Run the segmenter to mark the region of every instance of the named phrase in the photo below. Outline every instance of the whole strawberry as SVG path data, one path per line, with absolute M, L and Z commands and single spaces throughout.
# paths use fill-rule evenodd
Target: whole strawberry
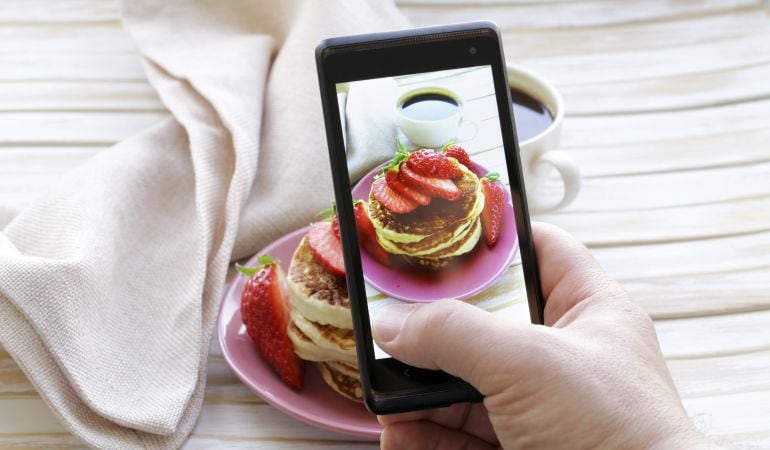
M 450 160 L 444 154 L 437 152 L 431 148 L 424 148 L 411 152 L 405 164 L 414 172 L 419 175 L 426 177 L 442 179 L 448 179 L 457 178 L 462 176 L 462 172 L 459 167 Z
M 258 351 L 286 384 L 294 389 L 302 389 L 305 363 L 294 352 L 293 345 L 288 335 L 289 315 L 288 293 L 284 274 L 277 262 L 266 254 L 258 258 L 260 266 L 250 267 L 236 266 L 241 273 L 249 277 L 241 297 L 241 316 L 247 331 Z
M 354 213 L 357 229 L 359 243 L 368 253 L 382 264 L 386 266 L 390 266 L 390 259 L 389 255 L 376 238 L 376 231 L 373 224 L 369 218 L 367 206 L 363 201 L 354 201 Z
M 467 168 L 472 170 L 473 166 L 469 156 L 465 149 L 459 145 L 450 143 L 443 148 L 445 157 L 451 157 L 457 160 L 461 164 Z
M 505 205 L 504 187 L 498 182 L 499 174 L 493 171 L 481 179 L 482 190 L 485 197 L 485 201 L 484 208 L 481 214 L 481 222 L 484 230 L 487 245 L 491 247 L 497 242 L 502 229 L 502 222 Z

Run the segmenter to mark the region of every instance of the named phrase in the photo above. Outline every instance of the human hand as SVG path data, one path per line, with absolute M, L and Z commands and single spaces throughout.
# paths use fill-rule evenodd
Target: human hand
M 380 313 L 372 331 L 379 346 L 401 361 L 418 367 L 443 370 L 469 382 L 486 397 L 481 404 L 458 404 L 445 408 L 378 417 L 384 426 L 381 442 L 382 448 L 529 448 L 702 448 L 712 446 L 689 421 L 667 370 L 650 317 L 631 301 L 620 285 L 608 277 L 586 248 L 558 227 L 535 223 L 533 233 L 544 298 L 546 326 L 517 323 L 493 316 L 488 312 L 457 300 L 392 306 Z

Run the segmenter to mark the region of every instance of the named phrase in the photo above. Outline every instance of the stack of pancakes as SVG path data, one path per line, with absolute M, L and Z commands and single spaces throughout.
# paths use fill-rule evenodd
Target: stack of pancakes
M 453 202 L 434 197 L 430 204 L 406 214 L 393 214 L 378 201 L 371 192 L 369 200 L 369 215 L 375 228 L 378 241 L 388 253 L 404 256 L 409 262 L 427 268 L 438 269 L 446 266 L 452 258 L 470 252 L 475 247 L 482 233 L 480 215 L 484 207 L 484 197 L 479 178 L 467 168 L 458 164 L 464 174 L 455 182 L 461 193 L 460 199 Z
M 306 236 L 295 251 L 289 268 L 287 280 L 290 291 L 291 313 L 291 320 L 288 331 L 296 353 L 302 359 L 317 362 L 324 381 L 340 394 L 355 401 L 362 401 L 362 392 L 357 364 L 350 306 L 345 278 L 330 273 L 314 258 Z

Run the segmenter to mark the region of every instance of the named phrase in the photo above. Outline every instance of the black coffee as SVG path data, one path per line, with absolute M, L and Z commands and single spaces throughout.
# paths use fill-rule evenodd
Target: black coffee
M 511 89 L 511 96 L 516 129 L 519 142 L 522 142 L 537 135 L 546 129 L 553 123 L 554 119 L 549 109 L 541 102 L 528 94 L 516 89 Z
M 438 93 L 425 93 L 413 96 L 403 103 L 400 108 L 404 116 L 413 120 L 430 121 L 441 120 L 451 116 L 457 112 L 460 107 L 458 102 L 454 98 Z

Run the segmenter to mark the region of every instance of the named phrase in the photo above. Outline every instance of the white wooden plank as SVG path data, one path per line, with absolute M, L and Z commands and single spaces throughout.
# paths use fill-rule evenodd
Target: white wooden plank
M 128 34 L 117 21 L 108 23 L 79 23 L 75 24 L 63 23 L 50 23 L 13 25 L 13 23 L 7 23 L 0 27 L 0 52 L 42 52 L 49 53 L 54 52 L 111 53 L 125 52 L 136 53 L 136 47 Z
M 616 211 L 585 213 L 570 213 L 538 215 L 538 219 L 558 225 L 569 231 L 587 245 L 633 245 L 649 243 L 710 238 L 766 231 L 770 230 L 770 195 L 754 198 L 707 204 L 635 211 Z
M 647 142 L 651 144 L 661 140 L 698 137 L 724 133 L 767 129 L 770 115 L 770 99 L 730 105 L 681 111 L 639 114 L 612 115 L 585 117 L 567 117 L 563 124 L 563 147 L 605 146 Z
M 10 53 L 0 53 L 0 65 L 3 69 L 0 73 L 0 81 L 57 80 L 126 80 L 131 81 L 146 80 L 138 55 L 134 53 L 124 52 L 120 53 L 52 52 L 48 53 L 40 52 L 12 52 Z
M 0 358 L 0 398 L 38 398 L 36 391 L 15 361 L 9 358 L 6 359 Z
M 226 362 L 220 356 L 212 355 L 209 359 L 207 370 L 207 384 L 204 401 L 207 403 L 265 403 L 262 399 L 249 390 L 235 375 L 230 369 Z
M 11 146 L 18 144 L 56 145 L 71 144 L 111 144 L 158 123 L 170 116 L 163 112 L 136 112 L 132 113 L 116 112 L 87 113 L 77 112 L 0 112 L 0 145 Z
M 770 128 L 764 127 L 759 129 L 722 133 L 716 133 L 659 140 L 651 142 L 570 148 L 565 149 L 571 153 L 580 167 L 582 175 L 589 178 L 616 175 L 646 174 L 739 165 L 764 162 L 770 160 Z
M 597 28 L 562 28 L 543 30 L 523 30 L 519 28 L 505 28 L 501 30 L 506 56 L 513 59 L 566 55 L 620 52 L 669 48 L 732 39 L 768 31 L 770 24 L 763 9 L 744 9 L 729 14 L 705 15 L 697 15 L 673 20 L 653 21 L 645 21 L 617 26 Z M 483 14 L 477 7 L 473 7 L 475 14 Z M 562 5 L 553 5 L 557 11 Z M 515 13 L 516 9 L 509 8 L 512 12 L 508 15 Z
M 744 37 L 684 46 L 628 52 L 600 53 L 567 56 L 539 57 L 522 57 L 512 60 L 538 72 L 558 85 L 624 81 L 671 77 L 698 73 L 729 70 L 752 65 L 764 64 L 770 61 L 770 33 L 765 32 Z
M 337 441 L 351 438 L 340 434 L 315 428 L 279 412 L 267 404 L 209 404 L 204 404 L 200 418 L 192 434 L 236 438 L 246 440 L 257 438 L 286 439 L 312 439 L 322 441 Z
M 275 449 L 284 450 L 288 450 L 312 448 L 327 448 L 347 450 L 366 449 L 375 449 L 379 448 L 379 444 L 374 442 L 367 443 L 343 441 L 331 441 L 305 440 L 288 441 L 268 439 L 234 439 L 211 436 L 192 435 L 182 448 L 190 450 L 196 449 L 218 449 L 222 448 L 233 449 L 263 449 L 270 450 Z
M 83 146 L 23 147 L 0 147 L 0 178 L 9 178 L 14 175 L 25 176 L 35 174 L 46 174 L 59 175 L 78 165 L 106 148 L 102 146 Z
M 720 435 L 740 433 L 764 433 L 770 431 L 770 390 L 700 398 L 684 399 L 683 403 L 689 415 L 700 430 L 709 435 Z
M 623 280 L 634 280 L 648 278 L 667 277 L 698 274 L 706 274 L 762 268 L 770 266 L 770 231 L 754 234 L 723 238 L 660 244 L 598 248 L 591 249 L 595 256 L 612 277 Z
M 678 319 L 655 322 L 655 326 L 663 353 L 667 360 L 678 359 L 687 359 L 713 357 L 770 350 L 770 332 L 768 332 L 768 323 L 770 323 L 770 311 L 757 311 L 748 313 Z M 770 366 L 765 368 L 765 373 L 770 375 Z
M 680 396 L 684 398 L 702 397 L 763 390 L 770 390 L 770 351 L 760 351 L 712 358 L 669 360 L 667 364 L 670 370 Z
M 563 210 L 578 212 L 620 211 L 634 212 L 646 209 L 662 208 L 751 199 L 770 195 L 770 161 L 740 166 L 654 174 L 615 176 L 584 178 L 580 193 L 574 202 Z M 538 192 L 552 196 L 559 194 L 563 188 L 561 180 L 554 174 Z M 534 188 L 530 194 L 535 195 Z
M 57 1 L 35 0 L 4 0 L 0 5 L 0 23 L 77 22 L 75 23 L 92 22 L 117 21 L 119 16 L 118 2 L 114 0 L 67 0 Z
M 722 448 L 740 450 L 757 450 L 770 448 L 770 432 L 764 431 L 766 432 L 729 434 L 723 435 L 714 434 L 710 436 L 711 440 Z
M 12 216 L 36 198 L 44 193 L 67 171 L 83 163 L 88 159 L 107 147 L 105 146 L 70 147 L 66 146 L 50 147 L 6 147 L 0 146 L 0 228 L 10 220 Z
M 758 8 L 757 2 L 750 0 L 734 0 L 730 1 L 706 0 L 673 3 L 661 0 L 633 0 L 620 2 L 593 1 L 561 3 L 557 5 L 546 2 L 533 2 L 512 7 L 508 5 L 490 5 L 486 6 L 472 5 L 405 5 L 401 8 L 409 19 L 420 25 L 437 23 L 460 22 L 483 19 L 496 21 L 502 28 L 537 29 L 585 27 L 600 27 L 685 18 L 692 15 L 723 14 L 750 8 Z
M 755 269 L 694 275 L 668 276 L 637 280 L 629 280 L 622 283 L 624 287 L 635 301 L 641 305 L 654 319 L 669 319 L 721 314 L 728 314 L 770 309 L 770 266 Z
M 6 449 L 23 449 L 27 450 L 44 449 L 70 450 L 81 449 L 88 449 L 88 447 L 77 438 L 69 433 L 36 433 L 32 434 L 4 434 L 0 435 L 0 447 Z
M 67 431 L 56 419 L 42 399 L 38 398 L 0 398 L 0 437 L 4 434 L 39 433 L 66 433 Z
M 674 77 L 612 83 L 602 83 L 586 85 L 562 85 L 561 90 L 571 115 L 614 114 L 623 114 L 693 108 L 701 108 L 770 98 L 770 60 L 768 63 L 731 70 L 692 74 Z
M 0 82 L 0 111 L 162 111 L 166 110 L 154 90 L 145 80 L 133 81 L 91 81 L 76 81 Z

